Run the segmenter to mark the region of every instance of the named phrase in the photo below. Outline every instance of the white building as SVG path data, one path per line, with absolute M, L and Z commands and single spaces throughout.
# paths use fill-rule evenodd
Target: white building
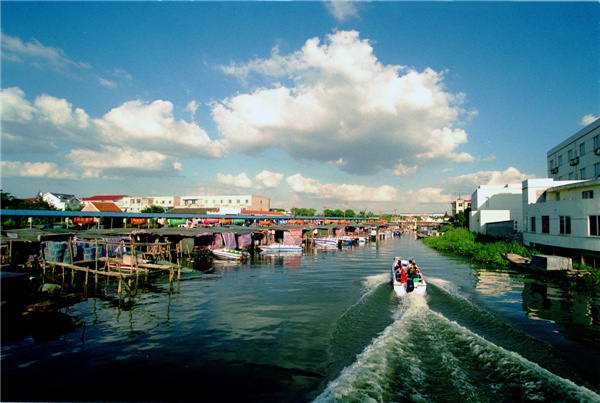
M 181 197 L 181 207 L 198 208 L 207 208 L 211 209 L 218 208 L 230 208 L 255 211 L 270 211 L 270 199 L 264 197 L 260 197 L 249 195 L 227 195 L 225 196 L 187 196 Z
M 144 197 L 124 197 L 121 201 L 116 204 L 125 212 L 140 212 L 146 208 L 152 205 L 152 198 Z
M 483 185 L 478 187 L 471 197 L 471 209 L 469 227 L 469 231 L 499 236 L 510 236 L 515 232 L 521 231 L 523 227 L 523 215 L 522 184 L 508 184 L 501 186 L 495 186 Z
M 550 178 L 544 179 L 531 179 L 523 182 L 523 211 L 525 223 L 525 230 L 523 234 L 523 241 L 525 245 L 540 248 L 545 248 L 549 247 L 558 254 L 577 255 L 581 257 L 591 265 L 590 260 L 600 261 L 600 179 L 588 180 L 556 181 Z
M 471 200 L 465 200 L 460 197 L 455 200 L 451 202 L 452 210 L 452 215 L 458 214 L 459 212 L 464 211 L 469 208 L 471 208 Z
M 180 197 L 168 196 L 162 197 L 125 197 L 119 202 L 117 204 L 124 212 L 140 212 L 145 209 L 152 206 L 157 206 L 161 207 L 166 211 L 180 206 Z
M 43 200 L 52 205 L 59 210 L 78 210 L 84 206 L 74 195 L 48 192 L 42 195 L 41 196 Z
M 548 177 L 559 180 L 581 180 L 592 179 L 600 177 L 600 119 L 598 119 L 552 149 L 547 153 Z

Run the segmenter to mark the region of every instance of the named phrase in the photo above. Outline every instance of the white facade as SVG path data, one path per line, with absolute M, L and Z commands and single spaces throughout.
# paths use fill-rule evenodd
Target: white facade
M 125 212 L 140 212 L 146 208 L 152 205 L 152 198 L 144 197 L 125 197 L 116 204 Z
M 454 201 L 451 202 L 452 210 L 452 215 L 458 214 L 459 212 L 464 211 L 468 208 L 472 207 L 471 206 L 471 200 L 466 200 L 459 197 Z
M 116 204 L 125 212 L 139 212 L 151 206 L 157 206 L 161 207 L 166 211 L 180 206 L 180 197 L 168 196 L 162 197 L 125 197 Z
M 471 197 L 471 209 L 469 225 L 469 230 L 473 232 L 486 233 L 486 224 L 510 221 L 513 220 L 514 231 L 521 231 L 523 227 L 523 217 L 522 184 L 507 184 L 502 186 L 479 186 Z
M 264 197 L 260 197 L 249 195 L 227 195 L 225 196 L 187 196 L 181 197 L 181 207 L 198 208 L 237 208 L 242 210 L 263 211 L 270 211 L 270 199 Z
M 525 246 L 545 246 L 598 253 L 600 252 L 600 179 L 581 181 L 555 181 L 551 179 L 532 179 L 523 182 L 523 211 L 526 224 L 523 239 Z
M 59 210 L 76 210 L 80 209 L 83 205 L 74 195 L 67 194 L 53 193 L 49 192 L 42 195 L 42 199 L 48 203 L 52 205 Z
M 548 177 L 559 180 L 583 180 L 592 179 L 600 177 L 600 118 L 547 152 Z

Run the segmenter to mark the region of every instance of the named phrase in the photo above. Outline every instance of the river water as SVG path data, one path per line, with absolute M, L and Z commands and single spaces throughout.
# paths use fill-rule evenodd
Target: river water
M 452 256 L 440 255 L 409 235 L 340 250 L 261 256 L 250 263 L 216 263 L 211 271 L 185 273 L 180 282 L 170 285 L 165 277 L 138 286 L 136 294 L 119 298 L 114 284 L 97 286 L 96 295 L 65 310 L 75 326 L 63 316 L 37 318 L 40 322 L 6 336 L 3 322 L 2 359 L 2 401 L 185 401 L 286 402 L 404 402 L 600 401 L 600 295 L 581 295 L 538 276 L 480 266 Z M 389 283 L 389 272 L 394 256 L 415 257 L 428 282 L 428 293 L 397 298 Z M 50 336 L 42 330 L 55 329 Z

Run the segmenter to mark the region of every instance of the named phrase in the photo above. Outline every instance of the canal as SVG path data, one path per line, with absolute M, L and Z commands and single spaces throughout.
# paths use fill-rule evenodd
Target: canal
M 2 322 L 2 401 L 127 401 L 362 402 L 421 401 L 425 402 L 600 401 L 600 295 L 585 295 L 543 277 L 481 266 L 431 250 L 409 235 L 345 249 L 297 254 L 263 255 L 248 263 L 218 262 L 211 271 L 186 273 L 173 285 L 164 277 L 139 286 L 133 295 L 118 297 L 115 284 L 98 285 L 94 296 L 55 315 L 41 314 L 15 324 Z M 428 282 L 428 293 L 397 298 L 389 283 L 389 272 L 394 256 L 415 257 Z

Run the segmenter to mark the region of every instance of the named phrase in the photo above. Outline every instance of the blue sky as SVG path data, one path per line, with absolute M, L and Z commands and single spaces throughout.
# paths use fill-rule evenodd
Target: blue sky
M 595 2 L 248 2 L 1 2 L 2 58 L 2 190 L 19 197 L 33 197 L 38 191 L 70 193 L 82 198 L 105 193 L 138 196 L 248 194 L 270 197 L 272 207 L 365 210 L 375 212 L 447 212 L 456 196 L 468 197 L 478 185 L 518 183 L 527 178 L 546 176 L 546 152 L 600 116 L 600 59 L 599 4 Z

